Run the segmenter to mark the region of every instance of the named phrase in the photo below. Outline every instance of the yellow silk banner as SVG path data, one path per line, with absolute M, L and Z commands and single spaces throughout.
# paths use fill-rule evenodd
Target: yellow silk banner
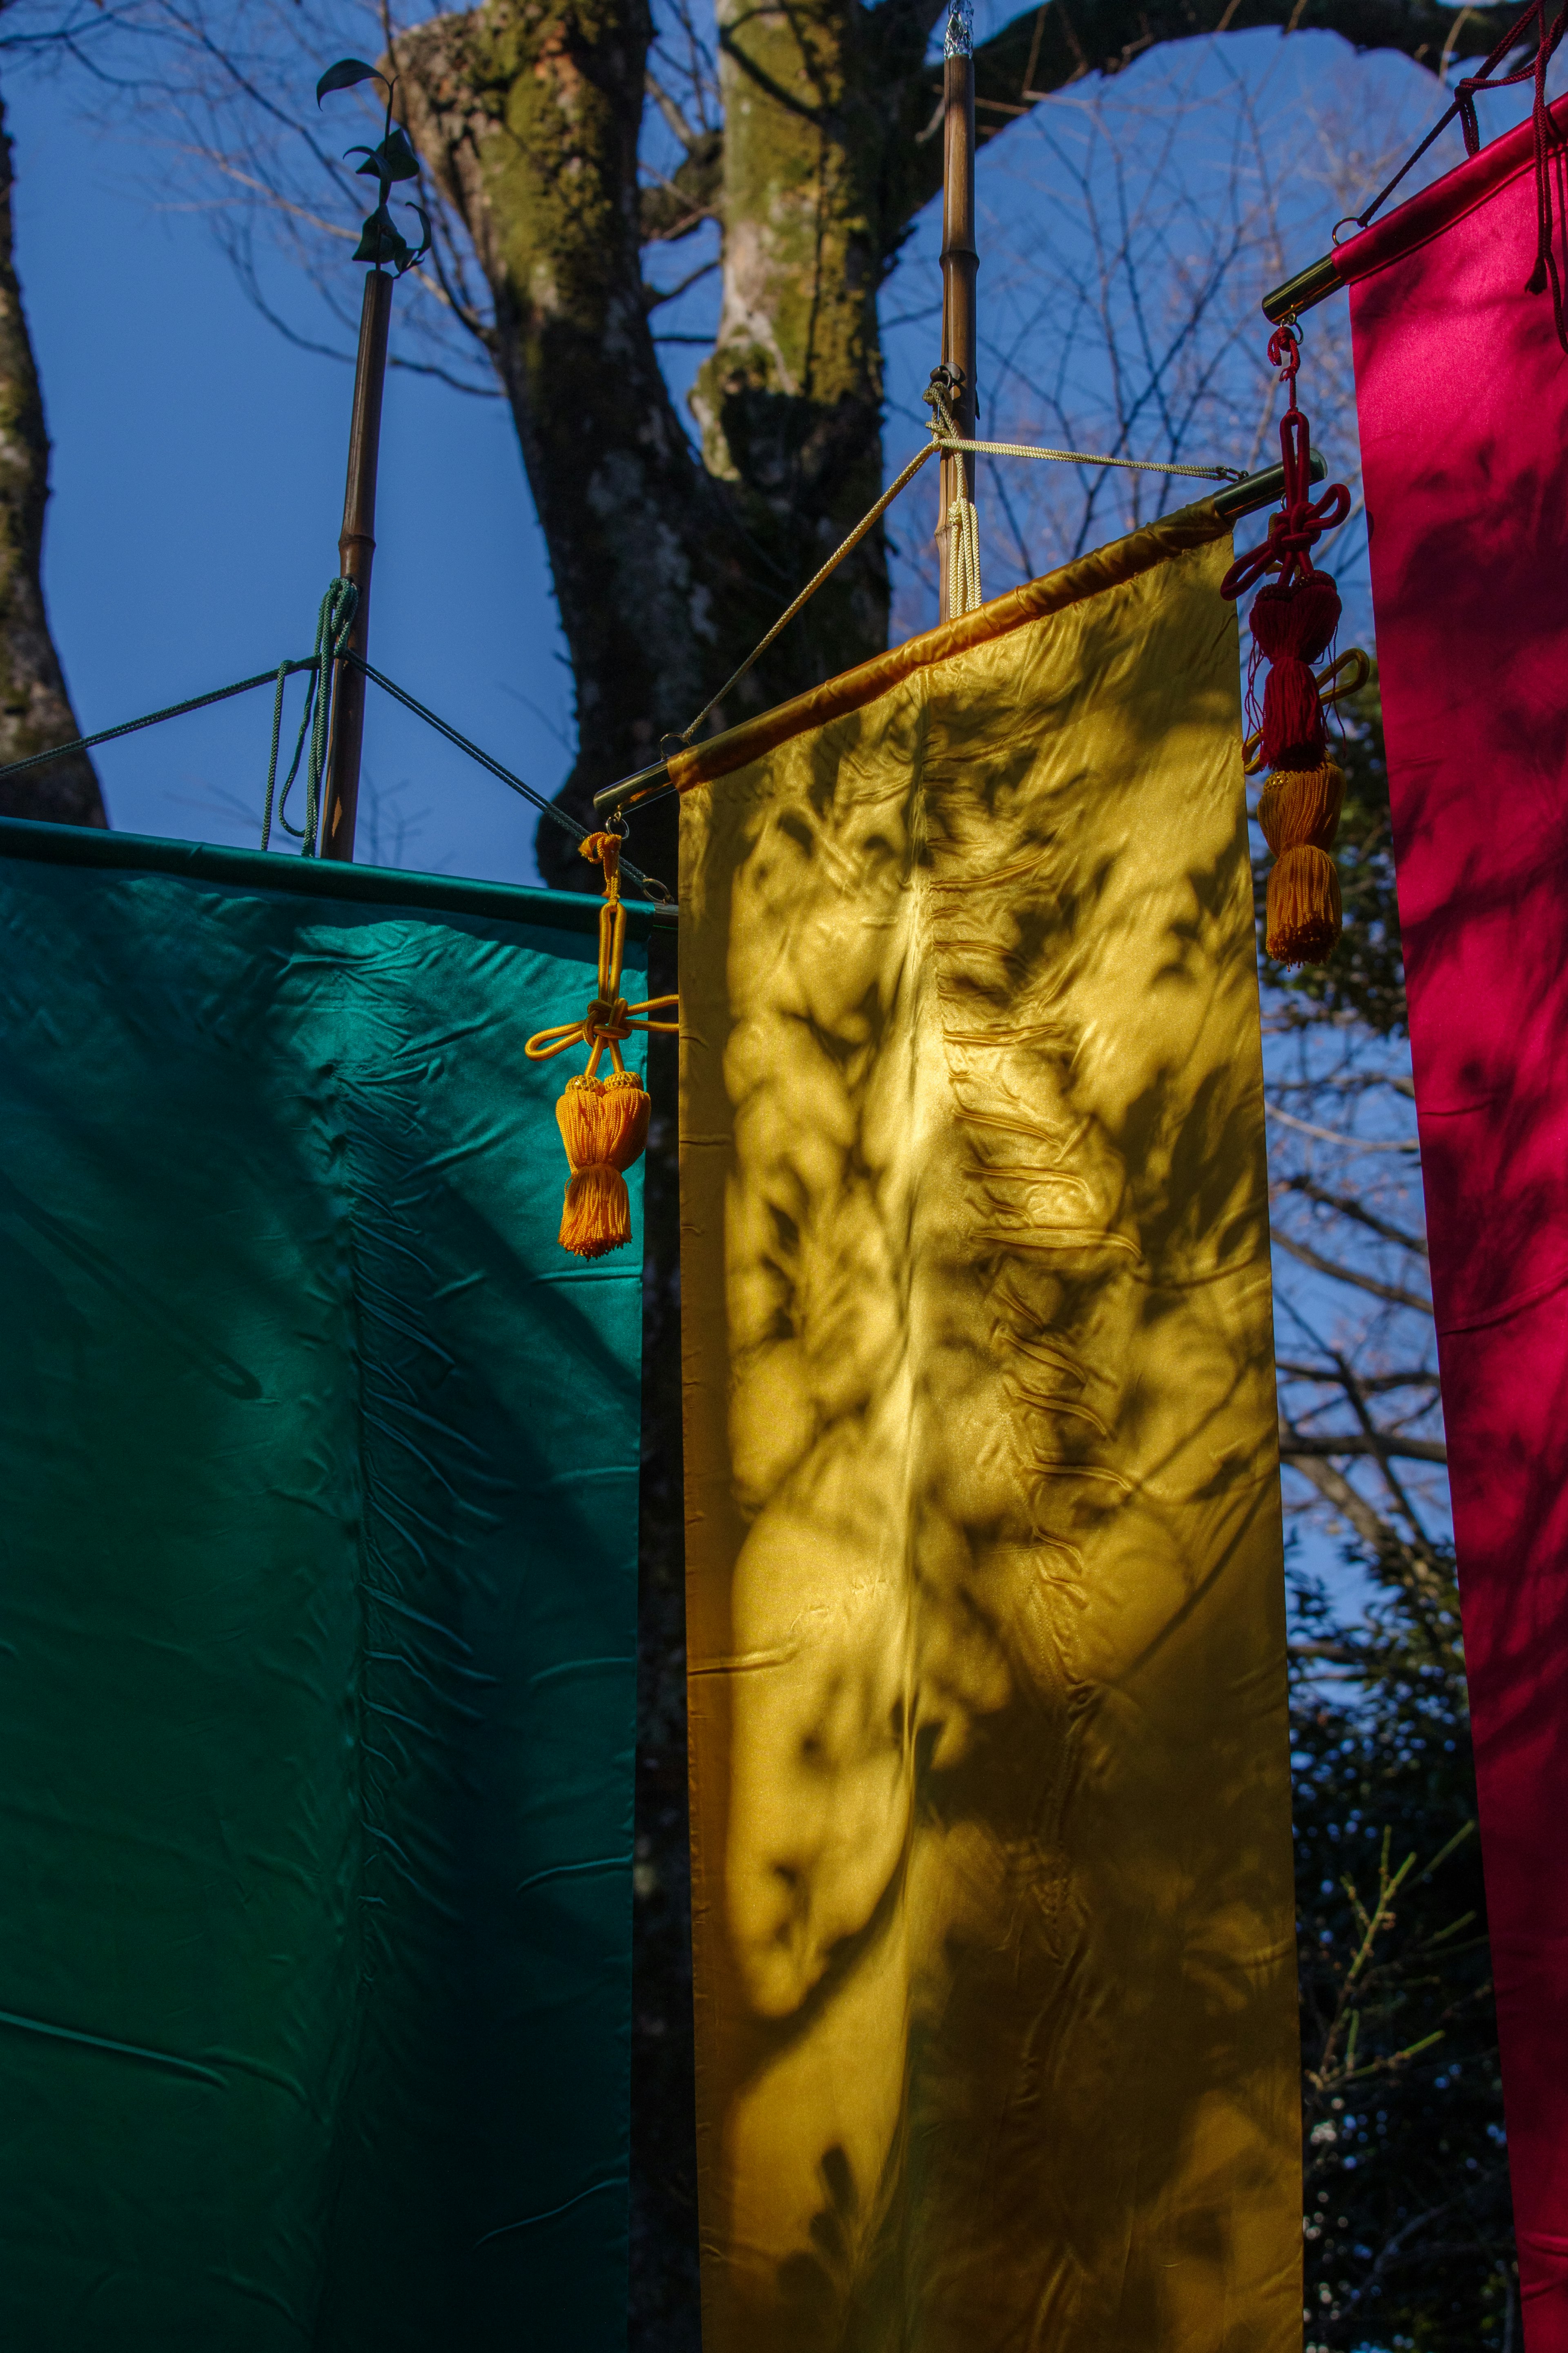
M 1092 572 L 1076 600 L 942 651 L 683 799 L 681 855 L 682 1171 L 689 1670 L 705 2353 L 1279 2353 L 1300 2347 L 1301 2221 L 1283 1596 L 1259 1035 L 1233 609 L 1218 597 L 1229 544 L 1217 522 Z

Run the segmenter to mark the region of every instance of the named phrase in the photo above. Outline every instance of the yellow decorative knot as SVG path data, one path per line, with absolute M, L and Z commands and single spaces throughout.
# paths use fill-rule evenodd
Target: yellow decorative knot
M 629 1201 L 623 1172 L 638 1159 L 645 1146 L 651 1103 L 636 1073 L 627 1071 L 619 1047 L 633 1030 L 675 1032 L 679 1023 L 640 1018 L 679 1002 L 671 995 L 631 1005 L 619 994 L 626 917 L 619 889 L 619 837 L 604 831 L 585 838 L 580 854 L 603 865 L 605 898 L 600 911 L 597 992 L 580 1021 L 543 1030 L 527 1041 L 525 1051 L 531 1060 L 549 1060 L 580 1042 L 590 1049 L 585 1071 L 571 1080 L 555 1110 L 572 1173 L 566 1189 L 560 1237 L 561 1246 L 590 1260 L 626 1244 L 631 1237 Z M 600 1057 L 607 1046 L 614 1069 L 606 1081 L 595 1076 Z

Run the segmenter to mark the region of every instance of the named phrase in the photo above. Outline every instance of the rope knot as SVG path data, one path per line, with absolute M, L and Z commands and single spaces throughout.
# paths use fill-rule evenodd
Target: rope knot
M 605 1042 L 614 1044 L 625 1039 L 631 1031 L 630 1008 L 624 997 L 607 1000 L 599 997 L 591 1002 L 584 1018 L 583 1028 L 584 1041 L 593 1048 Z
M 605 874 L 606 898 L 616 899 L 619 894 L 619 865 L 622 843 L 620 836 L 607 829 L 588 834 L 579 845 L 579 853 L 584 860 L 601 864 Z

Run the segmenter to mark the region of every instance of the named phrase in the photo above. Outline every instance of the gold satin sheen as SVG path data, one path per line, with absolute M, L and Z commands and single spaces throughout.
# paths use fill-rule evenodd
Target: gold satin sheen
M 699 2118 L 705 2353 L 1284 2353 L 1301 2344 L 1300 2153 L 1283 1595 L 1258 1018 L 1233 610 L 1218 596 L 1229 540 L 1213 520 L 1205 541 L 1092 579 L 1077 601 L 969 642 L 682 799 L 681 908 L 683 1307 Z

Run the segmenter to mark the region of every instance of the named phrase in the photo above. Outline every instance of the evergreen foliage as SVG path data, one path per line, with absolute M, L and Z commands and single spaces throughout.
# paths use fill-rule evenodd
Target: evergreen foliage
M 1380 1600 L 1361 1622 L 1340 1621 L 1319 1587 L 1298 1585 L 1292 1740 L 1302 2036 L 1307 2352 L 1468 2353 L 1519 2346 L 1510 2204 L 1467 1705 L 1456 1644 L 1458 1598 L 1449 1561 L 1436 1610 L 1417 1607 L 1386 1564 L 1364 1563 L 1381 1581 Z

